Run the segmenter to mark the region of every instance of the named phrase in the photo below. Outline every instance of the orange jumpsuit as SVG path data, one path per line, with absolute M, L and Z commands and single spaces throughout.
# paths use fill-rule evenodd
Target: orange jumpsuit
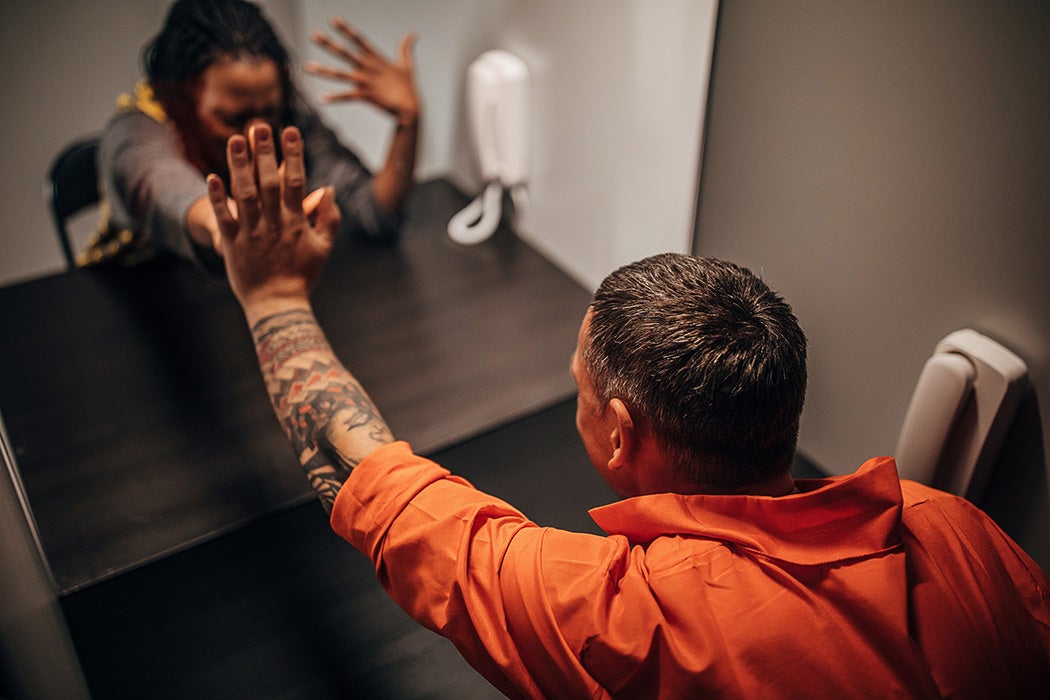
M 507 503 L 479 491 L 400 442 L 379 449 L 356 467 L 339 494 L 332 513 L 332 528 L 374 561 L 379 579 L 394 600 L 416 620 L 450 639 L 478 671 L 509 697 L 577 698 L 624 697 L 856 698 L 861 697 L 1050 698 L 1050 585 L 1044 573 L 989 519 L 965 500 L 898 478 L 892 458 L 872 458 L 853 475 L 797 482 L 800 493 L 784 497 L 647 495 L 591 510 L 607 537 L 539 527 Z

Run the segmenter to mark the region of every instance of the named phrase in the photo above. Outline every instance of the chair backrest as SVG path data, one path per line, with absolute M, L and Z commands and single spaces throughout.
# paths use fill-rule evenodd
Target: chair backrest
M 74 256 L 67 224 L 69 218 L 86 207 L 98 203 L 100 199 L 96 158 L 100 140 L 99 136 L 90 136 L 76 141 L 65 147 L 56 157 L 51 166 L 44 187 L 44 197 L 50 208 L 62 250 L 69 269 L 74 267 Z

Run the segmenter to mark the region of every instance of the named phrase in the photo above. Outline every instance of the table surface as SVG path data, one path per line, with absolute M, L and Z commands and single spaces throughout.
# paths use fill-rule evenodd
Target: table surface
M 186 548 L 313 497 L 269 406 L 245 322 L 227 286 L 179 260 L 159 259 L 138 266 L 73 271 L 0 289 L 0 412 L 56 588 L 63 595 Z M 463 248 L 443 234 L 446 221 L 467 199 L 444 181 L 420 184 L 412 195 L 403 241 L 394 248 L 344 242 L 338 245 L 314 296 L 316 313 L 340 358 L 362 381 L 398 437 L 409 440 L 418 451 L 427 455 L 571 397 L 568 363 L 590 294 L 505 228 L 480 245 Z
M 110 700 L 225 698 L 335 700 L 349 698 L 418 700 L 441 698 L 493 699 L 504 698 L 463 660 L 451 643 L 416 623 L 389 598 L 375 574 L 374 564 L 330 531 L 321 505 L 311 502 L 273 514 L 226 535 L 62 598 L 62 609 L 93 696 Z M 574 427 L 575 401 L 569 400 L 434 454 L 436 461 L 491 495 L 507 500 L 540 526 L 602 534 L 586 511 L 617 499 L 590 462 Z

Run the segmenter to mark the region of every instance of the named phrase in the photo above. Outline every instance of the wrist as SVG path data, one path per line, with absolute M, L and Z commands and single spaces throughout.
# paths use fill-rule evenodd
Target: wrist
M 418 104 L 404 107 L 398 110 L 396 114 L 397 125 L 399 129 L 406 128 L 417 128 L 420 120 L 420 108 Z
M 254 327 L 259 321 L 274 315 L 291 311 L 306 311 L 312 313 L 312 306 L 308 297 L 260 297 L 254 298 L 250 297 L 241 301 L 242 309 L 249 327 Z

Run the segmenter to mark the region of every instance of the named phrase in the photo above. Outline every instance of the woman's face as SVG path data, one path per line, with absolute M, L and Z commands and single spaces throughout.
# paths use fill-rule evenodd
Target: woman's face
M 226 172 L 225 154 L 226 142 L 233 134 L 247 134 L 248 127 L 254 122 L 266 122 L 278 134 L 284 103 L 284 95 L 278 65 L 271 59 L 263 57 L 236 58 L 227 57 L 207 67 L 199 78 L 196 87 L 196 120 L 199 131 L 197 135 L 204 166 L 210 171 Z

